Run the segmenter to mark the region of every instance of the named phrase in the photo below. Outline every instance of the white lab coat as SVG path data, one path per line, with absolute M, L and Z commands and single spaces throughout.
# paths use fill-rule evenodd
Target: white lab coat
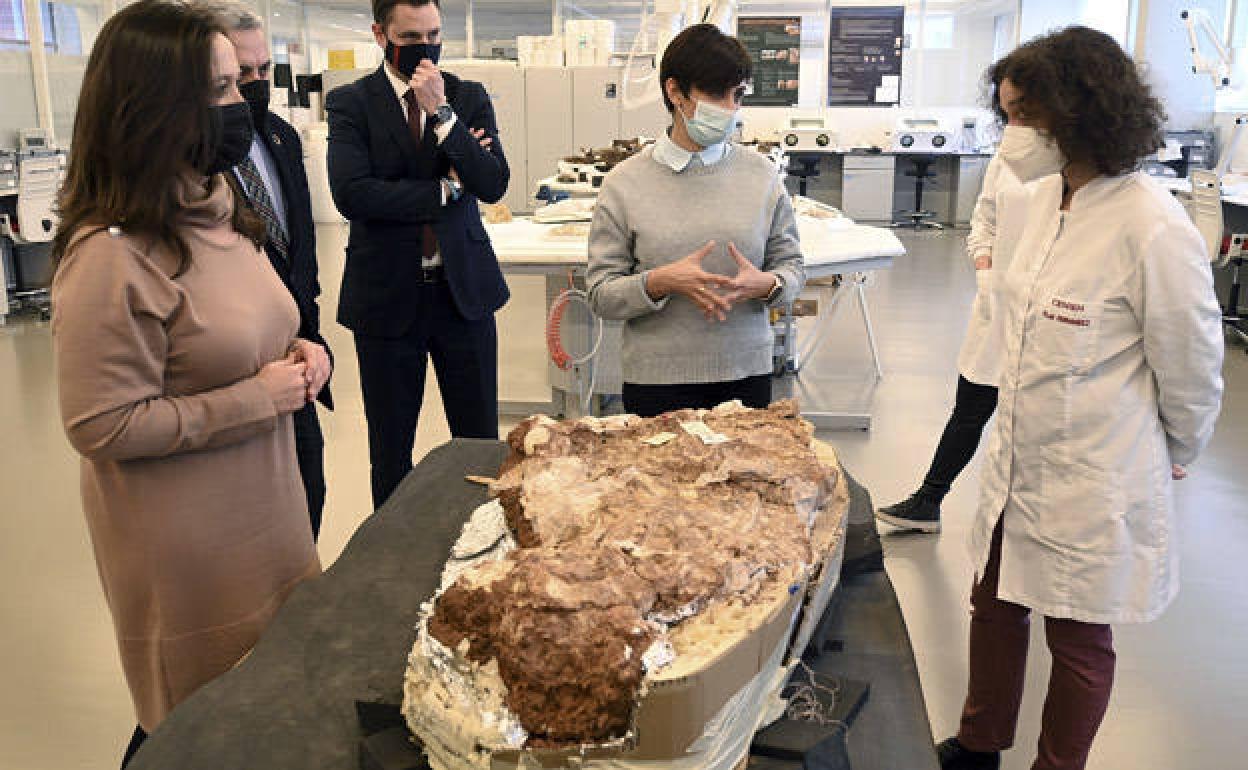
M 1075 194 L 1068 212 L 1059 212 L 1063 180 L 1056 174 L 1030 185 L 1030 213 L 999 294 L 998 317 L 1005 334 L 997 418 L 981 479 L 981 502 L 970 540 L 978 575 L 985 570 L 994 526 L 1005 512 L 998 597 L 1051 616 L 1095 623 L 1146 622 L 1157 618 L 1177 593 L 1178 581 L 1170 464 L 1191 464 L 1210 438 L 1221 403 L 1223 339 L 1208 257 L 1200 235 L 1172 196 L 1143 173 L 1094 180 Z
M 977 290 L 966 333 L 957 361 L 959 373 L 972 383 L 996 386 L 1000 373 L 1003 345 L 1003 327 L 993 321 L 996 292 L 1002 275 L 1008 270 L 1027 215 L 1027 190 L 999 156 L 993 156 L 986 170 L 983 185 L 971 218 L 971 231 L 967 239 L 967 254 L 973 265 L 978 254 L 992 253 L 992 268 L 976 271 Z

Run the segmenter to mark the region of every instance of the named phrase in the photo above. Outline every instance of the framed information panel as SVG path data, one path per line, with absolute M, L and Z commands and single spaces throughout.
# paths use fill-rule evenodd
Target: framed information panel
M 753 63 L 753 75 L 743 102 L 744 106 L 794 106 L 798 104 L 800 79 L 801 18 L 797 16 L 785 17 L 742 17 L 738 19 L 737 36 L 747 50 Z
M 895 105 L 900 102 L 905 6 L 882 6 L 878 7 L 834 7 L 829 10 L 830 24 L 828 43 L 828 104 L 835 106 L 880 106 Z

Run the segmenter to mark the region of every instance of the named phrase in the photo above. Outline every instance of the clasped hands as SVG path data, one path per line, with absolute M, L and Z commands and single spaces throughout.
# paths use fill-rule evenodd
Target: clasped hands
M 332 367 L 328 354 L 322 345 L 302 339 L 296 339 L 283 359 L 272 362 L 263 367 L 257 376 L 272 400 L 279 414 L 288 414 L 299 410 L 306 404 L 314 401 L 329 379 Z
M 695 304 L 709 320 L 725 321 L 731 308 L 741 301 L 766 298 L 776 286 L 775 275 L 758 270 L 731 242 L 728 246 L 729 253 L 737 263 L 738 273 L 731 277 L 709 272 L 704 269 L 703 262 L 716 245 L 716 241 L 710 241 L 700 249 L 675 262 L 650 271 L 647 278 L 647 291 L 654 300 L 673 294 L 683 295 Z

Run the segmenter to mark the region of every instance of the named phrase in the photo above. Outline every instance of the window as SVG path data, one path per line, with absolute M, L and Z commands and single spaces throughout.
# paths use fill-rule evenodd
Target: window
M 954 13 L 928 11 L 923 21 L 923 38 L 921 42 L 917 40 L 920 26 L 920 14 L 916 12 L 907 13 L 905 21 L 907 36 L 912 42 L 912 46 L 920 45 L 926 50 L 946 50 L 954 48 L 955 34 L 955 17 Z

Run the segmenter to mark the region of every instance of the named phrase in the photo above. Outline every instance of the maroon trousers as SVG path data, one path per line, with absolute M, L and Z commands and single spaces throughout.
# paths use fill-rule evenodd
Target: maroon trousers
M 993 536 L 989 560 L 980 580 L 971 591 L 970 671 L 968 691 L 957 738 L 969 751 L 1002 751 L 1012 746 L 1024 687 L 1030 620 L 1030 609 L 997 598 L 1003 529 L 999 520 Z M 1046 617 L 1046 639 L 1053 660 L 1034 770 L 1083 770 L 1092 744 L 1108 705 L 1113 681 L 1115 657 L 1110 626 Z

